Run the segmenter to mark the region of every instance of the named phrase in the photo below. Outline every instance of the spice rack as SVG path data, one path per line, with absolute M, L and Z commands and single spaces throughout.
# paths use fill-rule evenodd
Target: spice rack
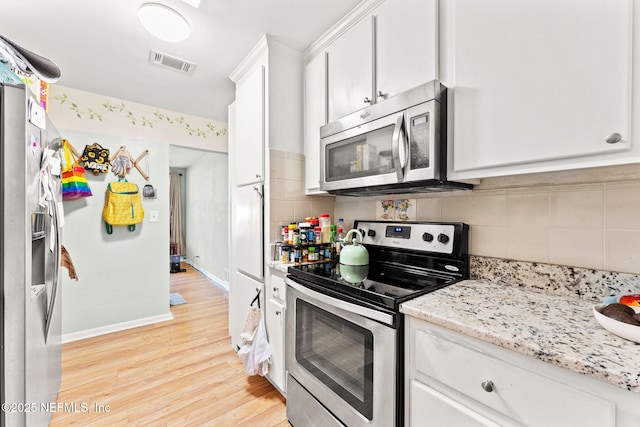
M 335 258 L 335 243 L 308 243 L 292 244 L 280 242 L 276 242 L 275 247 L 274 259 L 284 264 L 296 265 L 309 264 L 330 261 Z

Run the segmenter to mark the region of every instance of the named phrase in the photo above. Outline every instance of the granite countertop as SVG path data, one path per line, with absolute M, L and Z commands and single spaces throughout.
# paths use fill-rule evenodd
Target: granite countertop
M 538 359 L 607 382 L 625 389 L 640 393 L 640 344 L 618 337 L 601 327 L 594 318 L 592 311 L 593 301 L 512 286 L 486 280 L 466 280 L 401 304 L 402 313 L 439 325 L 452 330 Z

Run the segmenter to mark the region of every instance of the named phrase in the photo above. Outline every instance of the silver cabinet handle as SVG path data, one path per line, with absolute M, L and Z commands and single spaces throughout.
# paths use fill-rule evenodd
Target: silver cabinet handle
M 382 98 L 386 99 L 387 95 L 388 94 L 383 93 L 382 91 L 378 91 L 378 98 Z
M 365 97 L 363 101 L 365 103 L 371 104 L 372 101 L 370 101 L 372 100 L 368 98 L 370 97 Z
M 606 137 L 605 141 L 609 144 L 614 144 L 620 142 L 622 139 L 622 137 L 620 133 L 614 132 Z
M 488 392 L 492 392 L 494 389 L 494 385 L 492 381 L 490 380 L 486 380 L 481 383 L 481 387 L 482 387 L 484 391 Z

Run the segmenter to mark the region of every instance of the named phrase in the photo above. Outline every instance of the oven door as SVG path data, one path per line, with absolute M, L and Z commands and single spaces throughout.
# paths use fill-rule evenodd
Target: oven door
M 392 426 L 396 424 L 397 408 L 396 383 L 397 379 L 397 359 L 398 331 L 392 327 L 393 315 L 343 301 L 312 290 L 288 278 L 286 341 L 287 367 L 290 376 L 302 386 L 289 391 L 287 415 L 294 426 L 297 420 L 306 426 L 311 420 L 295 419 L 298 413 L 318 411 L 318 408 L 292 408 L 299 406 L 296 401 L 306 406 L 322 406 L 328 414 L 332 414 L 342 423 L 350 427 L 365 426 Z M 309 393 L 303 398 L 290 393 Z

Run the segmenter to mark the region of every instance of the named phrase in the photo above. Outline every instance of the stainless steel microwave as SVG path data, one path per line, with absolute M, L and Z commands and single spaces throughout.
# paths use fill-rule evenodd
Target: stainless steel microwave
M 473 188 L 470 184 L 448 181 L 446 177 L 447 168 L 446 139 L 446 88 L 437 81 L 432 81 L 351 114 L 337 121 L 322 126 L 320 130 L 321 143 L 320 188 L 332 194 L 358 196 L 460 190 Z

